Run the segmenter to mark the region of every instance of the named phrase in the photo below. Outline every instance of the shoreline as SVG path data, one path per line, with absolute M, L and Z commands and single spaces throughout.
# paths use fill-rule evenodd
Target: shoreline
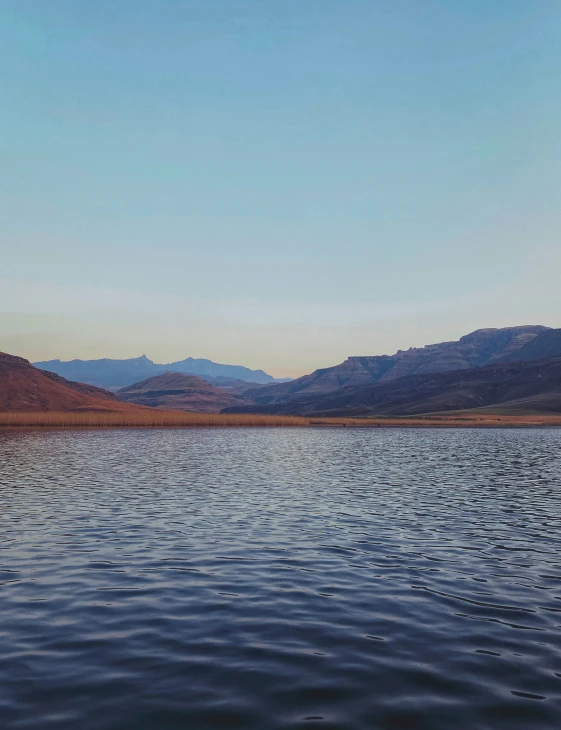
M 480 413 L 474 412 L 394 417 L 352 418 L 327 418 L 255 414 L 235 414 L 195 413 L 176 411 L 103 412 L 8 412 L 0 413 L 0 429 L 19 428 L 193 428 L 224 427 L 228 428 L 253 427 L 259 428 L 284 427 L 418 428 L 536 428 L 561 427 L 561 414 L 533 414 L 524 415 Z

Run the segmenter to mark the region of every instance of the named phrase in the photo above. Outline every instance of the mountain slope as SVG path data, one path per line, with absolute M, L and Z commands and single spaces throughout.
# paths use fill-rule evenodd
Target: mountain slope
M 261 370 L 251 370 L 243 366 L 223 365 L 208 360 L 188 358 L 184 360 L 164 365 L 155 363 L 143 355 L 141 357 L 121 360 L 110 359 L 61 361 L 57 360 L 43 361 L 34 363 L 35 367 L 56 373 L 68 379 L 82 382 L 113 390 L 128 386 L 150 377 L 172 371 L 200 375 L 209 380 L 220 377 L 242 380 L 249 383 L 265 384 L 275 382 L 274 378 Z
M 204 376 L 202 379 L 206 381 L 215 387 L 235 395 L 242 396 L 250 388 L 255 387 L 255 385 L 246 381 L 222 376 L 213 377 L 209 376 Z
M 0 411 L 58 411 L 99 410 L 120 411 L 131 407 L 119 402 L 113 394 L 93 386 L 68 381 L 56 374 L 35 369 L 26 359 L 0 352 Z
M 346 386 L 330 394 L 302 395 L 282 403 L 241 408 L 238 412 L 258 412 L 279 414 L 340 416 L 393 415 L 409 415 L 495 406 L 510 407 L 522 411 L 561 412 L 561 357 L 523 362 L 503 363 L 444 373 L 432 373 L 406 377 L 389 382 L 360 387 Z
M 413 348 L 390 355 L 349 357 L 345 362 L 333 367 L 321 369 L 285 384 L 273 385 L 263 388 L 250 388 L 243 396 L 259 404 L 265 405 L 284 402 L 302 396 L 333 392 L 344 386 L 359 387 L 365 385 L 389 382 L 400 378 L 418 374 L 459 370 L 490 364 L 506 357 L 515 357 L 516 352 L 529 343 L 542 332 L 547 332 L 548 328 L 538 325 L 529 325 L 497 329 L 481 329 L 464 336 L 457 341 L 429 345 L 423 348 Z
M 525 361 L 557 356 L 561 356 L 561 328 L 557 329 L 551 329 L 539 334 L 518 350 L 512 353 L 508 353 L 505 357 L 501 358 L 502 361 Z
M 219 412 L 226 407 L 242 406 L 247 402 L 224 390 L 215 387 L 197 376 L 171 372 L 152 377 L 118 391 L 117 395 L 123 401 L 152 407 L 197 412 Z

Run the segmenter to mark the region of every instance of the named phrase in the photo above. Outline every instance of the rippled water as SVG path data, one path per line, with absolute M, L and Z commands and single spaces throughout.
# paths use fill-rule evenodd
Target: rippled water
M 561 728 L 561 430 L 535 430 L 187 429 L 0 433 L 0 727 L 8 729 L 224 729 L 326 728 L 413 730 Z

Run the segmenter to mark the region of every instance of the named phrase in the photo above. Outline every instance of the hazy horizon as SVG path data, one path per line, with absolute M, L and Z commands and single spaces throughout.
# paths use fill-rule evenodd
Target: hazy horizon
M 115 360 L 132 359 L 146 357 L 156 364 L 163 365 L 181 361 L 191 357 L 195 359 L 205 359 L 212 360 L 203 355 L 181 355 L 172 359 L 165 359 L 142 352 L 143 353 L 116 357 L 110 354 L 92 357 L 80 357 L 69 355 L 62 357 L 58 354 L 51 357 L 36 357 L 25 355 L 26 358 L 33 362 L 40 362 L 52 360 L 70 361 L 73 360 L 85 360 L 108 359 Z M 367 355 L 393 355 L 399 350 L 406 350 L 412 347 L 424 347 L 425 345 L 436 344 L 440 342 L 435 340 L 430 342 L 414 345 L 407 345 L 383 352 L 360 352 L 350 353 L 339 361 L 330 363 L 318 367 L 332 366 L 338 364 L 350 356 Z M 214 360 L 212 361 L 218 364 L 240 366 L 248 367 L 254 370 L 266 370 L 267 373 L 279 378 L 286 377 L 298 377 L 302 375 L 307 374 L 311 371 L 282 374 L 267 370 L 254 363 L 250 365 L 244 362 L 237 362 L 222 360 Z M 443 342 L 457 340 L 462 336 L 470 333 L 466 332 L 459 335 L 441 341 Z M 542 324 L 544 323 L 518 323 L 518 326 Z M 9 353 L 24 356 L 20 353 Z M 547 327 L 551 325 L 543 325 Z
M 561 248 L 558 241 L 561 219 L 561 77 L 561 4 L 552 0 L 456 0 L 399 0 L 391 4 L 346 0 L 204 2 L 200 0 L 73 3 L 63 0 L 6 0 L 0 6 L 2 170 L 1 185 L 0 349 L 33 360 L 147 357 L 160 363 L 192 356 L 264 370 L 278 377 L 296 376 L 343 361 L 348 355 L 379 354 L 454 339 L 478 328 L 533 324 L 561 327 Z

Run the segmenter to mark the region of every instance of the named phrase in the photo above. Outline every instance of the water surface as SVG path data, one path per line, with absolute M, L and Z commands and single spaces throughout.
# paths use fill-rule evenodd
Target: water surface
M 507 730 L 561 728 L 561 430 L 187 429 L 180 430 L 0 431 L 0 727 L 12 730 L 275 729 Z

